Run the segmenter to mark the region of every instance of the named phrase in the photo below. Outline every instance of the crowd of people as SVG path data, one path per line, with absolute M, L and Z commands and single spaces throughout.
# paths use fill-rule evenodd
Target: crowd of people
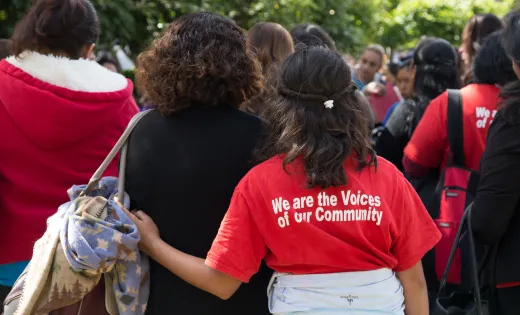
M 59 207 L 94 174 L 137 113 L 142 112 L 121 158 L 106 165 L 105 176 L 118 177 L 118 165 L 124 169 L 124 187 L 131 203 L 108 196 L 106 224 L 117 231 L 110 239 L 94 238 L 102 230 L 77 227 L 92 248 L 91 256 L 116 244 L 118 257 L 92 263 L 92 257 L 81 255 L 63 234 L 71 233 L 70 227 L 60 229 L 60 239 L 71 271 L 83 280 L 103 274 L 84 291 L 76 284 L 56 290 L 47 284 L 48 301 L 71 301 L 75 314 L 113 314 L 103 293 L 117 297 L 117 313 L 162 315 L 269 314 L 287 315 L 372 314 L 432 315 L 439 306 L 464 309 L 465 305 L 438 305 L 437 300 L 446 273 L 449 293 L 467 292 L 466 249 L 458 248 L 453 261 L 448 259 L 465 214 L 471 212 L 469 230 L 485 253 L 478 257 L 490 304 L 489 315 L 513 315 L 520 311 L 520 256 L 515 249 L 520 242 L 520 117 L 520 13 L 512 12 L 502 19 L 490 14 L 477 14 L 464 27 L 460 49 L 440 37 L 421 37 L 414 49 L 389 56 L 387 49 L 376 44 L 368 45 L 357 58 L 339 53 L 332 37 L 317 24 L 301 24 L 289 31 L 277 23 L 262 22 L 245 31 L 230 19 L 211 13 L 191 13 L 173 20 L 137 59 L 136 84 L 121 75 L 117 60 L 106 54 L 94 54 L 101 28 L 94 6 L 87 0 L 36 0 L 8 40 L 0 40 L 0 148 L 0 299 L 6 314 L 72 314 L 65 304 L 53 309 L 38 296 L 21 297 L 34 300 L 32 312 L 20 298 L 31 285 L 28 268 L 45 268 L 36 252 L 41 249 Z M 139 250 L 150 258 L 149 272 L 121 238 L 139 230 Z M 119 259 L 139 265 L 135 270 L 116 264 L 115 281 L 107 266 Z M 60 278 L 64 268 L 52 264 L 46 270 Z M 127 279 L 142 279 L 139 287 L 124 288 Z M 108 188 L 104 181 L 97 195 Z M 87 221 L 90 213 L 80 214 Z

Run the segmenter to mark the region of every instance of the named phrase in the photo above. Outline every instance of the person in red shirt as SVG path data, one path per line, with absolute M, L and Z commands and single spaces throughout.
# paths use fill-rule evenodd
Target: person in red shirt
M 141 232 L 141 248 L 159 263 L 181 278 L 195 286 L 224 299 L 229 299 L 242 283 L 246 283 L 258 270 L 263 259 L 275 272 L 268 290 L 270 312 L 274 314 L 324 314 L 354 312 L 361 314 L 383 313 L 417 315 L 428 315 L 428 301 L 421 259 L 440 239 L 440 234 L 414 190 L 400 172 L 387 161 L 375 155 L 366 132 L 367 122 L 348 66 L 339 54 L 323 47 L 309 47 L 293 53 L 282 64 L 278 80 L 278 95 L 267 112 L 270 129 L 264 150 L 270 158 L 250 171 L 237 186 L 226 215 L 206 259 L 194 257 L 177 250 L 161 240 L 157 227 L 144 212 L 129 213 Z
M 497 111 L 499 100 L 500 87 L 517 79 L 501 42 L 501 30 L 489 36 L 479 50 L 473 62 L 473 75 L 475 82 L 461 89 L 463 109 L 463 122 L 464 152 L 466 166 L 474 171 L 478 170 L 481 157 L 485 149 L 487 132 Z M 403 164 L 405 172 L 412 177 L 419 178 L 423 177 L 432 169 L 444 168 L 448 159 L 447 114 L 447 91 L 431 101 L 404 151 Z

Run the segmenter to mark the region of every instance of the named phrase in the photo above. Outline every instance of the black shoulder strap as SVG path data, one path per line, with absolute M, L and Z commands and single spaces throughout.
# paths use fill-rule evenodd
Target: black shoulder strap
M 448 90 L 448 99 L 447 126 L 449 145 L 452 156 L 452 165 L 460 167 L 465 167 L 463 131 L 463 115 L 462 98 L 460 90 Z

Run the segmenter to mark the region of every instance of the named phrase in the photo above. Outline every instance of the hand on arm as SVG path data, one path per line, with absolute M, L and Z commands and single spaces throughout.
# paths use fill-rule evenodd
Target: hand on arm
M 384 96 L 386 93 L 386 86 L 383 84 L 375 82 L 370 82 L 372 83 L 367 84 L 364 90 L 363 91 L 366 96 L 375 95 L 380 96 Z
M 237 279 L 225 274 L 206 265 L 204 259 L 189 255 L 178 250 L 169 245 L 160 238 L 159 230 L 151 218 L 142 211 L 131 213 L 127 211 L 128 215 L 139 229 L 141 237 L 141 241 L 139 245 L 141 250 L 180 278 L 194 286 L 225 300 L 230 298 L 238 289 L 242 282 Z

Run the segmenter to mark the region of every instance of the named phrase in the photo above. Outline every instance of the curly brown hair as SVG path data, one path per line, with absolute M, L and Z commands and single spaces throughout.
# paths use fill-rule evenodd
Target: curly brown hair
M 353 159 L 360 170 L 365 167 L 376 163 L 375 153 L 371 146 L 369 134 L 367 134 L 368 122 L 365 105 L 359 97 L 357 89 L 352 80 L 350 67 L 345 63 L 341 55 L 327 48 L 317 46 L 302 49 L 289 56 L 281 65 L 278 81 L 278 96 L 266 112 L 269 133 L 264 152 L 266 158 L 278 155 L 284 155 L 284 168 L 287 172 L 287 166 L 299 158 L 303 160 L 308 187 L 318 186 L 325 188 L 344 185 L 347 181 L 343 166 L 347 159 Z M 327 108 L 324 102 L 333 101 L 333 108 Z
M 183 16 L 172 22 L 162 35 L 154 41 L 149 49 L 141 54 L 138 59 L 139 66 L 136 75 L 137 82 L 148 94 L 152 102 L 160 112 L 166 115 L 189 107 L 193 105 L 212 106 L 223 104 L 237 108 L 246 100 L 256 94 L 261 88 L 262 76 L 261 67 L 246 41 L 245 32 L 231 20 L 212 13 L 196 13 Z

